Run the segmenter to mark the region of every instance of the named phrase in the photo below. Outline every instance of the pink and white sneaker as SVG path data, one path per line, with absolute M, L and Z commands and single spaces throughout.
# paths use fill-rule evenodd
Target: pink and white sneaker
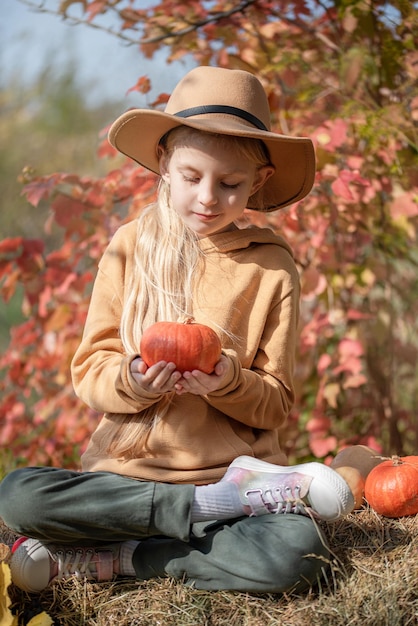
M 238 489 L 245 513 L 250 516 L 258 516 L 270 513 L 275 514 L 306 514 L 327 521 L 334 521 L 350 513 L 354 507 L 354 499 L 351 491 L 346 482 L 339 474 L 329 467 L 317 462 L 313 462 L 291 466 L 279 466 L 248 456 L 240 456 L 232 462 L 222 480 L 234 483 Z
M 48 586 L 51 582 L 73 576 L 99 581 L 111 581 L 115 574 L 115 564 L 119 559 L 120 544 L 113 544 L 102 547 L 78 547 L 45 543 L 35 539 L 23 537 L 15 542 L 12 549 L 12 555 L 10 563 L 11 576 L 14 584 L 21 589 L 31 593 L 38 593 Z

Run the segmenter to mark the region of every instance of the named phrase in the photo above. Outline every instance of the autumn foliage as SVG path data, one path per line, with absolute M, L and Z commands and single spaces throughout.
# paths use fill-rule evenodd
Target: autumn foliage
M 405 454 L 418 450 L 417 392 L 418 335 L 415 331 L 418 314 L 417 244 L 418 206 L 418 14 L 416 3 L 403 0 L 292 1 L 178 2 L 162 0 L 160 4 L 98 0 L 84 3 L 83 21 L 100 25 L 100 17 L 112 10 L 115 36 L 137 43 L 139 52 L 148 57 L 165 47 L 171 61 L 184 57 L 196 63 L 246 69 L 259 75 L 268 94 L 276 131 L 313 137 L 318 159 L 315 189 L 307 199 L 281 212 L 264 215 L 248 211 L 248 219 L 281 231 L 292 245 L 302 280 L 302 320 L 296 372 L 298 396 L 283 440 L 291 458 L 329 457 L 347 443 L 362 443 L 390 453 Z M 60 172 L 41 177 L 26 168 L 22 175 L 26 198 L 35 207 L 47 204 L 50 210 L 44 232 L 54 234 L 55 248 L 47 249 L 44 241 L 19 238 L 0 241 L 0 289 L 6 301 L 18 288 L 23 290 L 24 323 L 13 327 L 9 347 L 0 358 L 0 444 L 13 449 L 17 461 L 73 466 L 99 418 L 74 396 L 68 366 L 81 335 L 98 258 L 118 225 L 133 218 L 154 197 L 156 177 L 116 155 L 103 138 L 98 156 L 109 161 L 109 173 L 99 180 Z M 147 93 L 154 77 L 140 76 L 134 89 Z M 59 12 L 71 19 L 72 0 L 64 1 Z M 162 93 L 153 105 L 162 107 L 168 96 Z

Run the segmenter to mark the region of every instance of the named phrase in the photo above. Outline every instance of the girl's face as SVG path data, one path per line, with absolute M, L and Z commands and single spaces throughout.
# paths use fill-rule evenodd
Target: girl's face
M 160 169 L 162 177 L 169 186 L 172 207 L 180 216 L 187 226 L 191 228 L 200 238 L 229 230 L 233 227 L 233 222 L 241 216 L 247 204 L 248 198 L 258 190 L 273 172 L 273 167 L 267 166 L 257 169 L 255 164 L 234 150 L 226 150 L 224 142 L 220 143 L 214 138 L 207 137 L 201 138 L 192 137 L 185 142 L 175 147 L 171 157 L 164 153 L 160 160 Z

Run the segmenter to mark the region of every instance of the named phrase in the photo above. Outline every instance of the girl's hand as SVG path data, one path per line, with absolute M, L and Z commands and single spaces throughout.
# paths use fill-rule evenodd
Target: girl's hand
M 176 393 L 179 395 L 186 393 L 191 393 L 197 395 L 205 395 L 218 389 L 222 386 L 224 378 L 228 370 L 228 359 L 226 356 L 222 355 L 215 367 L 213 374 L 207 374 L 199 370 L 194 370 L 191 372 L 184 372 L 182 377 L 178 380 L 174 386 Z
M 146 391 L 151 393 L 160 394 L 176 391 L 175 386 L 182 377 L 181 373 L 177 371 L 174 363 L 169 363 L 161 361 L 148 368 L 144 361 L 140 357 L 131 362 L 130 369 L 133 377 L 139 386 Z

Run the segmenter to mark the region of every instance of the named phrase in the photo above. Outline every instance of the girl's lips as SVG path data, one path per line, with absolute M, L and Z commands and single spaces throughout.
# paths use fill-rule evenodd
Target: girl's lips
M 210 221 L 215 219 L 220 215 L 218 214 L 205 214 L 195 213 L 195 216 L 199 219 L 203 221 Z

